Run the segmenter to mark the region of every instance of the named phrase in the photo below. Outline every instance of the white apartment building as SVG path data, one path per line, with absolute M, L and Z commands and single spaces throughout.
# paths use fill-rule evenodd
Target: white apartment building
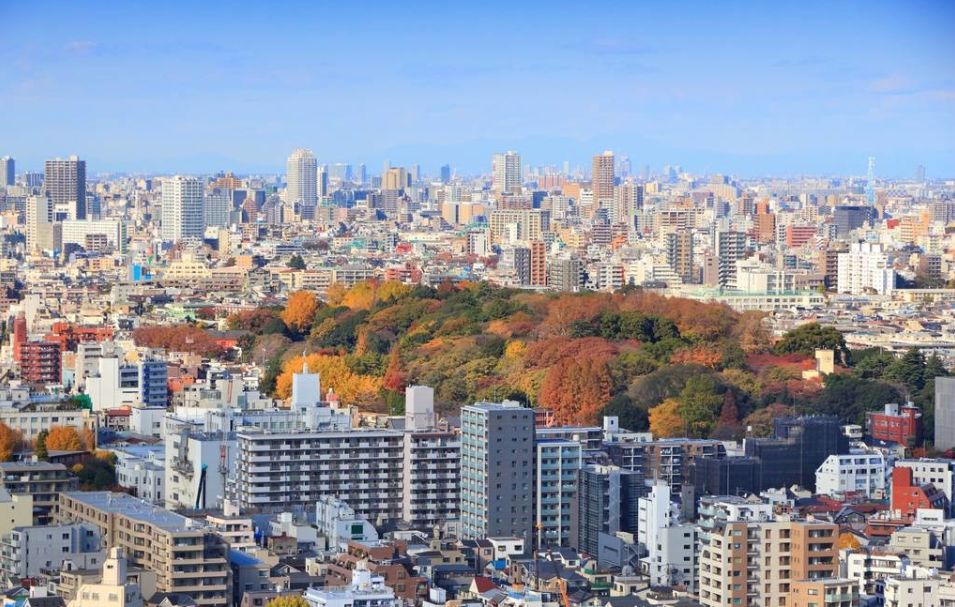
M 96 220 L 88 219 L 86 220 L 66 220 L 62 222 L 62 243 L 64 247 L 69 244 L 74 244 L 88 249 L 88 237 L 99 236 L 105 237 L 107 244 L 116 251 L 125 252 L 126 230 L 124 221 L 116 219 L 102 219 Z
M 166 508 L 172 510 L 183 508 L 213 508 L 221 505 L 226 496 L 226 481 L 235 464 L 236 454 L 236 435 L 224 433 L 204 433 L 192 432 L 185 428 L 181 431 L 167 433 L 165 437 L 165 453 L 164 500 Z
M 165 469 L 164 446 L 140 446 L 136 445 L 109 450 L 116 455 L 116 471 L 117 483 L 124 488 L 132 489 L 137 497 L 153 504 L 160 505 L 164 504 Z
M 831 495 L 843 495 L 847 493 L 860 493 L 870 498 L 880 498 L 885 496 L 887 472 L 885 457 L 881 452 L 872 453 L 854 453 L 843 455 L 831 455 L 816 469 L 816 493 Z
M 882 598 L 884 593 L 885 580 L 890 577 L 902 575 L 911 565 L 907 556 L 900 549 L 883 546 L 862 548 L 851 551 L 843 551 L 840 557 L 846 578 L 857 581 L 860 595 Z
M 698 526 L 692 524 L 679 522 L 679 509 L 671 500 L 670 488 L 665 482 L 657 481 L 652 485 L 650 493 L 647 497 L 639 498 L 638 529 L 638 542 L 646 548 L 649 554 L 641 559 L 641 567 L 650 580 L 651 586 L 681 586 L 692 593 L 696 591 L 698 575 L 697 556 Z
M 522 185 L 521 158 L 517 152 L 512 151 L 508 151 L 503 153 L 495 153 L 492 158 L 492 190 L 499 193 L 519 193 Z
M 891 295 L 894 290 L 896 275 L 892 265 L 892 259 L 884 252 L 881 244 L 873 243 L 852 243 L 848 252 L 838 253 L 837 292 L 858 295 L 871 291 L 881 295 Z
M 241 431 L 237 433 L 237 458 L 234 468 L 234 495 L 241 508 L 256 508 L 283 510 L 296 506 L 309 507 L 323 495 L 344 496 L 356 513 L 374 521 L 380 516 L 386 520 L 399 519 L 402 513 L 403 489 L 404 432 L 394 430 L 357 430 L 280 433 Z
M 197 177 L 175 176 L 162 180 L 161 215 L 161 235 L 164 240 L 175 242 L 187 238 L 202 238 L 204 232 L 203 193 L 203 184 Z

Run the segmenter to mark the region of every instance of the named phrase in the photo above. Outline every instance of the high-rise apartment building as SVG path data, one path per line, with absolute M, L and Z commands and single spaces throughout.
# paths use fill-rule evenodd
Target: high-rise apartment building
M 613 205 L 614 197 L 615 169 L 615 161 L 613 151 L 606 151 L 601 154 L 593 157 L 592 174 L 592 187 L 594 203 L 592 207 L 594 211 L 599 208 L 608 208 Z
M 203 186 L 199 178 L 183 176 L 177 176 L 162 180 L 161 217 L 161 234 L 163 239 L 174 242 L 189 238 L 202 238 L 204 230 L 203 191 Z
M 534 412 L 513 401 L 498 403 L 481 402 L 463 407 L 461 419 L 461 537 L 465 539 L 480 539 L 490 537 L 520 537 L 527 547 L 532 537 L 534 507 L 532 499 L 534 478 Z
M 592 556 L 598 555 L 601 535 L 612 535 L 618 532 L 637 534 L 639 523 L 639 499 L 648 493 L 642 473 L 624 469 L 616 466 L 589 465 L 580 469 L 578 476 L 576 510 L 574 518 L 573 547 Z
M 881 244 L 857 242 L 850 245 L 850 251 L 838 254 L 838 265 L 837 288 L 838 292 L 859 295 L 869 292 L 873 292 L 882 295 L 889 295 L 894 291 L 896 276 L 891 257 L 884 252 Z
M 9 156 L 4 156 L 0 161 L 0 186 L 11 186 L 15 185 L 16 178 L 15 171 L 15 159 Z
M 237 453 L 234 489 L 235 499 L 242 508 L 275 511 L 296 507 L 308 507 L 324 496 L 347 495 L 347 501 L 357 514 L 372 520 L 397 520 L 401 518 L 403 507 L 403 484 L 404 434 L 395 430 L 350 430 L 344 431 L 292 432 L 237 432 Z
M 801 580 L 814 580 L 834 577 L 838 573 L 839 561 L 836 543 L 839 532 L 838 526 L 831 523 L 791 520 L 772 521 L 719 521 L 701 544 L 699 555 L 699 601 L 706 607 L 724 607 L 728 605 L 747 607 L 785 607 L 788 603 L 792 583 Z
M 935 449 L 943 451 L 955 448 L 955 377 L 936 377 L 935 382 L 935 414 L 934 445 Z
M 490 212 L 489 217 L 490 234 L 493 244 L 536 241 L 543 240 L 544 235 L 550 228 L 550 212 L 542 209 L 497 209 Z
M 53 218 L 52 207 L 49 197 L 44 194 L 27 197 L 26 206 L 26 247 L 28 252 L 51 249 L 55 248 L 55 230 L 53 226 Z
M 69 218 L 74 219 L 84 219 L 86 215 L 86 163 L 74 155 L 65 160 L 60 159 L 48 160 L 45 163 L 44 187 L 54 208 L 61 204 L 70 209 Z
M 495 153 L 492 158 L 492 188 L 494 192 L 501 193 L 519 193 L 522 185 L 522 179 L 521 156 L 516 152 L 512 151 L 508 151 L 503 153 Z
M 666 258 L 668 266 L 679 276 L 684 283 L 696 283 L 696 272 L 693 262 L 693 233 L 691 229 L 683 228 L 666 234 Z
M 541 241 L 532 241 L 530 244 L 529 284 L 533 286 L 546 286 L 547 282 L 547 255 L 546 244 Z
M 403 503 L 402 518 L 416 529 L 429 530 L 453 520 L 457 520 L 460 501 L 460 485 L 459 480 L 461 441 L 460 436 L 454 431 L 436 427 L 434 408 L 434 390 L 426 386 L 410 386 L 406 389 L 405 406 L 405 421 Z
M 203 203 L 204 226 L 228 227 L 230 223 L 230 214 L 232 210 L 231 196 L 228 191 L 219 188 L 215 188 L 205 196 Z
M 318 198 L 318 166 L 316 157 L 311 150 L 299 148 L 293 151 L 287 159 L 287 168 L 286 179 L 287 183 L 286 198 L 286 205 L 295 206 L 310 208 L 317 206 Z
M 744 258 L 746 253 L 746 234 L 738 231 L 717 231 L 715 235 L 714 246 L 717 268 L 717 287 L 726 288 L 731 284 L 735 284 L 735 279 L 737 268 L 737 260 Z
M 565 439 L 540 439 L 536 445 L 535 514 L 536 546 L 540 549 L 551 546 L 569 546 L 572 540 L 572 516 L 576 498 L 578 472 L 582 465 L 582 445 L 577 441 Z

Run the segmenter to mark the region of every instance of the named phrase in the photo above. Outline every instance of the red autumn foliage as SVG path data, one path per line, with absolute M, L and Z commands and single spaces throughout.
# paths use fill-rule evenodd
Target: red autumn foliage
M 561 360 L 585 356 L 608 358 L 616 356 L 620 351 L 620 345 L 599 337 L 572 338 L 568 337 L 554 337 L 530 343 L 525 359 L 531 367 L 540 368 L 550 367 Z
M 389 363 L 382 380 L 382 387 L 393 392 L 403 392 L 405 385 L 405 379 L 400 367 L 400 356 L 398 348 L 396 347 L 391 350 L 389 357 Z
M 206 357 L 214 357 L 221 356 L 225 350 L 209 333 L 195 326 L 182 324 L 184 325 L 158 326 L 143 326 L 136 329 L 133 333 L 134 342 L 139 346 L 164 349 L 172 351 L 193 353 Z

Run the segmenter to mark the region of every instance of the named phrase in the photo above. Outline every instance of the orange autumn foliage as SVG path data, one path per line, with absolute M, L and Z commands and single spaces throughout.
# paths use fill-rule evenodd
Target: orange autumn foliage
M 297 291 L 290 295 L 285 308 L 280 315 L 284 323 L 292 330 L 299 333 L 303 332 L 310 327 L 318 310 L 319 304 L 315 294 L 307 291 Z
M 22 434 L 18 431 L 12 429 L 4 423 L 0 423 L 0 461 L 10 461 L 21 446 L 23 442 Z
M 695 364 L 711 368 L 718 368 L 722 362 L 722 353 L 715 348 L 703 346 L 693 346 L 695 347 L 685 348 L 675 351 L 669 361 L 674 364 Z
M 77 451 L 84 450 L 86 447 L 80 434 L 75 428 L 68 426 L 52 426 L 47 434 L 45 446 L 48 451 Z
M 539 400 L 541 405 L 554 411 L 557 423 L 565 425 L 588 425 L 597 423 L 601 411 L 610 399 L 613 386 L 613 381 L 605 358 L 601 357 L 588 356 L 581 358 L 564 358 L 551 367 L 545 376 L 540 392 Z

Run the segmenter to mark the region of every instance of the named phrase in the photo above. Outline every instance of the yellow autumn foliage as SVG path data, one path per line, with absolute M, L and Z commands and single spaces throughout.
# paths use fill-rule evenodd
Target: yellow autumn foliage
M 365 405 L 375 402 L 378 398 L 381 379 L 374 376 L 356 374 L 348 366 L 343 357 L 339 356 L 319 354 L 311 354 L 306 357 L 309 370 L 320 374 L 322 391 L 327 392 L 330 388 L 337 394 L 341 403 L 347 405 Z M 287 398 L 291 395 L 292 375 L 301 371 L 303 366 L 303 357 L 296 357 L 287 361 L 283 366 L 283 370 L 276 382 L 276 392 L 280 398 Z

